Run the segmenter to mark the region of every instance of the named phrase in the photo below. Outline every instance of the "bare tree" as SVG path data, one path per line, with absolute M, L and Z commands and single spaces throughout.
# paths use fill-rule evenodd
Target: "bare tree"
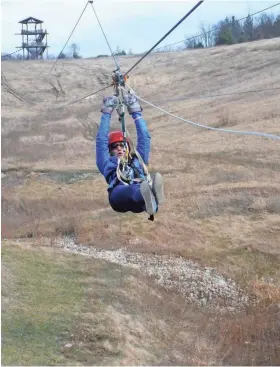
M 53 54 L 49 54 L 47 58 L 49 60 L 55 60 L 56 58 L 57 57 Z
M 273 26 L 274 28 L 274 36 L 276 37 L 280 37 L 280 14 L 279 14 L 276 19 Z
M 200 25 L 200 30 L 202 34 L 201 37 L 201 41 L 204 45 L 204 47 L 212 47 L 215 45 L 215 41 L 214 32 L 210 30 L 213 28 L 209 25 L 207 26 L 202 23 Z
M 72 57 L 75 59 L 81 58 L 81 56 L 79 54 L 79 47 L 77 43 L 73 43 L 70 45 L 71 53 Z
M 257 24 L 254 30 L 254 34 L 256 39 L 264 39 L 273 38 L 274 34 L 274 28 L 273 26 L 275 18 L 273 14 L 269 14 L 265 13 L 259 16 L 257 20 Z

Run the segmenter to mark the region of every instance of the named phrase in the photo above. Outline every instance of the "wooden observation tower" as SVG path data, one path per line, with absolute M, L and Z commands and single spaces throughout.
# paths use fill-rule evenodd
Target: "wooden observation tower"
M 48 34 L 46 29 L 43 31 L 42 26 L 43 21 L 40 20 L 33 17 L 30 17 L 18 22 L 22 24 L 22 28 L 21 33 L 17 34 L 22 36 L 22 45 L 15 48 L 22 48 L 23 52 L 23 59 L 27 58 L 28 59 L 39 59 L 39 58 L 43 59 L 43 54 L 47 49 L 47 57 L 48 55 L 48 51 L 47 36 Z M 25 58 L 25 49 L 28 55 Z M 34 27 L 33 29 L 30 27 Z

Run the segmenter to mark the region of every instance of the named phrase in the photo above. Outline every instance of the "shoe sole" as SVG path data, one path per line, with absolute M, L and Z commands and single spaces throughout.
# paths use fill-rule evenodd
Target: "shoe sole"
M 149 185 L 148 182 L 145 181 L 141 183 L 140 187 L 140 191 L 143 197 L 145 203 L 146 211 L 149 215 L 151 215 L 155 214 L 156 211 L 155 211 L 153 203 L 153 194 Z
M 165 199 L 163 191 L 163 178 L 161 174 L 160 173 L 156 173 L 154 177 L 153 184 L 153 192 L 157 201 L 158 204 L 161 205 L 164 203 Z

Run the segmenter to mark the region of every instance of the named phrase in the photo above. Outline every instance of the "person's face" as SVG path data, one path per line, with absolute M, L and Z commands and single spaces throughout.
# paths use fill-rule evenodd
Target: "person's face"
M 110 150 L 112 154 L 118 156 L 119 158 L 124 157 L 126 149 L 125 148 L 125 143 L 123 142 L 117 142 L 110 145 Z

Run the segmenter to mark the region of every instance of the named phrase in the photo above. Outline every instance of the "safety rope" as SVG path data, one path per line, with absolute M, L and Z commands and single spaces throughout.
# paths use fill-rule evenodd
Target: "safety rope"
M 114 61 L 117 69 L 120 69 L 119 65 L 115 56 L 112 50 L 108 40 L 102 26 L 98 16 L 94 7 L 91 1 L 91 6 L 98 22 L 105 39 Z
M 119 65 L 116 59 L 105 33 L 98 16 L 91 1 L 92 8 L 98 22 L 111 54 L 116 66 L 116 70 L 114 70 L 112 77 L 112 84 L 114 88 L 115 95 L 118 99 L 118 105 L 116 109 L 119 115 L 119 119 L 121 126 L 122 133 L 125 146 L 125 153 L 124 157 L 119 158 L 117 167 L 116 172 L 118 180 L 127 185 L 132 181 L 130 176 L 131 172 L 131 168 L 129 164 L 129 159 L 132 159 L 131 153 L 132 139 L 130 139 L 130 145 L 129 147 L 127 131 L 125 121 L 124 97 L 123 92 L 120 87 L 125 85 L 125 81 L 122 74 L 121 74 Z
M 127 86 L 129 89 L 130 93 L 143 102 L 166 114 L 173 117 L 177 119 L 188 123 L 195 126 L 201 127 L 206 129 L 211 130 L 229 133 L 245 135 L 250 135 L 263 137 L 275 140 L 280 140 L 280 136 L 275 135 L 261 132 L 249 131 L 243 131 L 227 129 L 217 128 L 209 126 L 194 122 L 190 120 L 184 119 L 161 108 L 156 106 L 153 104 L 145 100 L 139 96 L 135 94 L 131 87 Z
M 129 165 L 129 161 L 126 161 L 126 157 L 125 159 L 118 158 L 118 164 L 116 172 L 118 177 L 119 181 L 123 182 L 124 185 L 128 185 L 132 182 L 138 182 L 147 181 L 151 186 L 152 184 L 152 180 L 147 166 L 144 162 L 141 156 L 137 150 L 135 148 L 133 144 L 132 139 L 130 139 L 130 145 L 129 158 L 132 162 L 135 156 L 138 160 L 143 170 L 144 176 L 143 178 L 139 177 L 133 178 L 134 179 L 129 179 L 124 173 L 126 168 L 127 168 L 126 164 Z M 135 170 L 133 169 L 134 170 L 134 174 L 135 174 Z
M 117 95 L 119 99 L 119 103 L 116 109 L 116 110 L 119 115 L 119 119 L 121 126 L 122 133 L 125 146 L 125 153 L 124 157 L 119 158 L 118 161 L 117 169 L 116 171 L 118 179 L 126 185 L 127 185 L 131 182 L 131 178 L 129 177 L 131 169 L 129 165 L 129 159 L 132 159 L 129 143 L 128 140 L 128 135 L 125 122 L 125 118 L 124 99 L 123 90 L 120 89 L 118 84 L 116 82 L 114 86 L 115 92 L 116 96 Z M 130 145 L 132 145 L 132 139 L 130 139 Z
M 75 30 L 86 9 L 88 5 L 89 1 L 88 0 L 79 18 L 78 19 L 78 20 L 75 25 L 68 38 L 62 49 L 58 55 L 51 69 L 48 74 L 48 78 L 49 77 L 57 62 L 60 56 L 64 50 L 71 37 Z
M 118 163 L 116 173 L 118 178 L 124 185 L 128 185 L 132 182 L 141 182 L 145 180 L 151 185 L 152 181 L 148 169 L 141 156 L 135 147 L 127 129 L 125 122 L 125 105 L 124 94 L 125 88 L 119 84 L 114 84 L 115 92 L 119 99 L 119 103 L 116 109 L 118 114 L 125 145 L 125 153 L 124 157 L 118 159 Z M 135 178 L 135 168 L 133 168 L 131 163 L 133 162 L 134 157 L 137 157 L 140 164 L 143 170 L 144 178 Z M 134 178 L 129 177 L 132 168 L 134 172 Z

